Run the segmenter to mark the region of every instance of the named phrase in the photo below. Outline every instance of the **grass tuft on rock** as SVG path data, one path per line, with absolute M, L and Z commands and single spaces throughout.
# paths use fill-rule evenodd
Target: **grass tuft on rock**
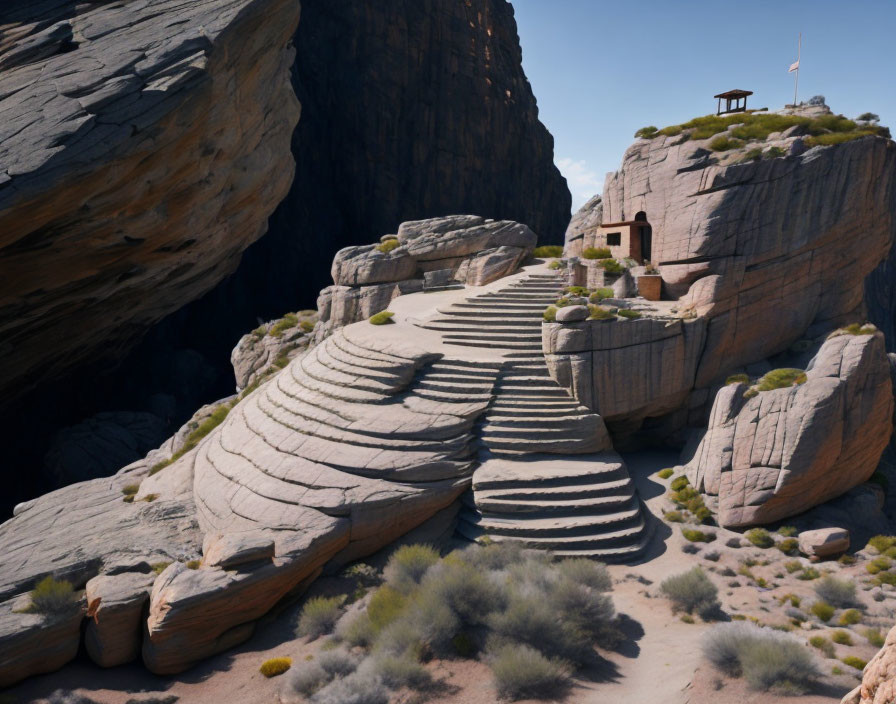
M 773 547 L 775 543 L 774 540 L 767 530 L 763 528 L 753 528 L 745 533 L 745 536 L 749 542 L 758 548 L 765 549 Z
M 642 317 L 641 313 L 637 311 L 629 309 L 620 309 L 617 314 L 620 317 L 631 320 L 638 319 Z
M 31 602 L 26 611 L 30 613 L 37 613 L 49 616 L 61 616 L 73 611 L 78 601 L 72 584 L 65 580 L 57 580 L 51 576 L 47 576 L 36 584 L 30 595 Z
M 605 260 L 612 257 L 611 250 L 605 247 L 588 247 L 583 250 L 582 255 L 582 259 L 593 260 Z
M 376 251 L 383 253 L 388 253 L 401 246 L 400 241 L 396 238 L 392 239 L 388 239 L 382 242 L 376 246 Z
M 224 421 L 235 403 L 231 402 L 220 405 L 188 435 L 182 447 L 167 460 L 156 464 L 149 470 L 149 477 L 155 474 L 176 461 L 192 450 L 210 433 Z
M 269 334 L 273 337 L 282 337 L 286 330 L 296 327 L 299 324 L 298 317 L 295 313 L 289 313 L 277 321 L 270 329 Z

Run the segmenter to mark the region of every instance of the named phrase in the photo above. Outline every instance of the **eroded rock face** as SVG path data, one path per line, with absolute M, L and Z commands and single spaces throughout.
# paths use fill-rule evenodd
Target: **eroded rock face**
M 757 393 L 753 398 L 743 398 L 748 385 L 736 382 L 721 389 L 715 398 L 708 431 L 685 469 L 690 483 L 704 493 L 718 497 L 718 521 L 725 527 L 738 527 L 772 522 L 801 512 L 840 495 L 871 477 L 892 432 L 893 394 L 882 334 L 875 333 L 866 335 L 834 335 L 823 344 L 807 370 L 804 384 Z
M 236 267 L 243 250 L 265 232 L 267 218 L 287 192 L 295 168 L 288 144 L 300 110 L 288 81 L 294 53 L 289 41 L 298 21 L 299 4 L 291 0 L 169 0 L 160 3 L 43 3 L 38 16 L 31 4 L 5 12 L 5 41 L 0 47 L 0 106 L 5 116 L 0 133 L 0 269 L 0 336 L 4 338 L 2 389 L 4 397 L 25 392 L 31 383 L 132 343 L 141 330 L 209 290 Z
M 733 370 L 783 351 L 796 341 L 864 318 L 863 287 L 866 276 L 888 255 L 896 230 L 896 143 L 879 137 L 864 138 L 833 147 L 816 147 L 798 156 L 720 166 L 718 154 L 707 149 L 708 141 L 683 141 L 683 136 L 638 140 L 625 153 L 621 169 L 607 178 L 600 202 L 592 201 L 575 218 L 567 233 L 567 254 L 579 254 L 597 218 L 609 223 L 630 220 L 643 211 L 652 228 L 652 261 L 659 266 L 667 292 L 707 321 L 705 350 L 700 355 L 694 385 L 703 389 Z
M 843 704 L 888 704 L 896 699 L 896 626 L 890 631 L 882 648 L 866 666 L 863 672 L 862 684 L 841 700 Z
M 402 223 L 394 240 L 396 247 L 383 252 L 381 244 L 347 247 L 336 253 L 331 269 L 334 285 L 324 289 L 317 300 L 322 325 L 315 333 L 317 340 L 341 326 L 364 319 L 387 308 L 390 301 L 397 296 L 424 290 L 431 290 L 459 284 L 481 286 L 514 273 L 531 254 L 538 237 L 525 225 L 510 221 L 495 221 L 472 215 L 457 215 Z

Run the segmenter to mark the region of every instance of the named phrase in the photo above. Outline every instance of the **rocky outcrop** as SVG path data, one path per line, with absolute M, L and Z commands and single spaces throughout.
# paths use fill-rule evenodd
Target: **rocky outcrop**
M 709 151 L 708 140 L 688 140 L 685 135 L 638 140 L 625 153 L 621 169 L 607 178 L 600 203 L 589 206 L 605 223 L 630 220 L 643 211 L 652 228 L 652 260 L 660 268 L 667 297 L 678 299 L 679 308 L 706 320 L 706 338 L 694 379 L 695 389 L 707 388 L 733 370 L 781 352 L 801 338 L 813 337 L 843 324 L 864 320 L 863 295 L 865 278 L 888 255 L 896 229 L 896 144 L 886 138 L 868 137 L 831 147 L 816 147 L 800 155 L 739 163 L 726 155 Z M 568 256 L 580 252 L 594 223 L 568 230 Z M 586 212 L 574 220 L 586 223 Z
M 290 313 L 280 319 L 264 323 L 248 334 L 242 336 L 231 353 L 231 359 L 238 393 L 284 366 L 296 356 L 304 352 L 311 341 L 311 334 L 318 319 L 317 311 L 305 310 L 294 313 Z
M 322 326 L 316 333 L 318 340 L 338 327 L 367 318 L 387 308 L 390 301 L 397 296 L 414 292 L 438 290 L 453 285 L 481 286 L 514 273 L 531 254 L 538 238 L 527 226 L 509 221 L 494 221 L 471 215 L 462 215 L 402 223 L 396 236 L 385 236 L 380 244 L 349 247 L 338 251 L 330 268 L 335 285 L 322 290 L 317 302 Z
M 896 699 L 896 626 L 890 631 L 882 648 L 866 666 L 863 671 L 862 682 L 858 687 L 843 698 L 842 704 L 888 704 Z
M 745 383 L 730 383 L 717 394 L 706 434 L 685 470 L 692 485 L 709 496 L 717 496 L 719 524 L 731 528 L 771 522 L 794 515 L 840 495 L 871 477 L 892 432 L 893 394 L 882 334 L 834 335 L 823 344 L 805 374 L 805 383 L 750 394 Z
M 0 283 L 0 334 L 4 339 L 1 389 L 6 400 L 42 379 L 135 343 L 144 328 L 209 290 L 236 268 L 243 250 L 264 233 L 267 219 L 289 188 L 294 165 L 288 144 L 300 110 L 288 81 L 294 54 L 290 41 L 298 20 L 299 4 L 288 0 L 169 0 L 161 3 L 116 5 L 101 2 L 75 7 L 65 2 L 16 8 L 5 14 L 5 40 L 0 49 L 0 105 L 5 117 L 0 133 L 0 268 L 9 273 Z

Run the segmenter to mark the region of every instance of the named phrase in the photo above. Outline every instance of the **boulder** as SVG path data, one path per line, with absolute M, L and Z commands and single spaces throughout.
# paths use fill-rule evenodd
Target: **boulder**
M 806 383 L 762 392 L 745 399 L 746 384 L 733 384 L 722 388 L 715 398 L 707 432 L 685 470 L 692 486 L 709 495 L 718 497 L 718 519 L 721 526 L 736 527 L 767 523 L 793 516 L 835 497 L 867 480 L 874 472 L 892 431 L 893 395 L 883 337 L 880 333 L 832 335 L 824 342 L 806 372 Z
M 556 321 L 560 323 L 573 322 L 577 322 L 585 320 L 589 315 L 589 309 L 584 305 L 570 305 L 558 309 L 556 315 Z
M 68 613 L 61 615 L 49 615 L 21 612 L 31 603 L 26 594 L 20 598 L 0 603 L 0 687 L 7 687 L 27 677 L 55 671 L 76 657 L 78 651 L 81 624 L 84 616 L 84 606 L 83 599 Z
M 100 575 L 89 580 L 86 585 L 87 615 L 87 626 L 84 637 L 87 653 L 95 663 L 103 667 L 111 667 L 136 660 L 140 654 L 140 645 L 142 637 L 144 608 L 149 599 L 149 594 L 156 576 L 147 566 L 147 572 L 125 572 L 112 575 Z
M 890 630 L 880 651 L 871 659 L 863 670 L 862 683 L 842 699 L 842 704 L 889 704 L 896 700 L 896 626 Z
M 808 557 L 817 558 L 826 558 L 841 554 L 848 550 L 850 545 L 850 536 L 849 531 L 841 528 L 831 527 L 805 531 L 799 533 L 799 550 Z

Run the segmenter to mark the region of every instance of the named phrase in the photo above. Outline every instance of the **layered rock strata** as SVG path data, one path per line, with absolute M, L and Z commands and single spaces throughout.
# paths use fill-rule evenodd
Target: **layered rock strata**
M 87 654 L 102 666 L 126 662 L 138 654 L 154 673 L 175 673 L 250 636 L 255 621 L 285 596 L 301 592 L 328 564 L 336 565 L 368 555 L 449 508 L 471 484 L 474 471 L 484 470 L 464 520 L 470 536 L 485 535 L 620 561 L 642 552 L 648 532 L 622 460 L 611 450 L 602 419 L 579 404 L 549 378 L 538 348 L 539 314 L 527 297 L 558 290 L 560 279 L 540 264 L 512 277 L 483 286 L 460 286 L 393 299 L 394 323 L 377 326 L 365 321 L 342 327 L 253 390 L 202 411 L 175 439 L 110 478 L 77 484 L 18 506 L 14 518 L 0 526 L 0 680 L 7 683 L 62 664 L 77 652 L 82 617 L 92 618 L 84 633 Z M 54 617 L 15 613 L 30 589 L 47 574 L 85 590 L 82 609 L 63 624 Z M 529 332 L 487 340 L 481 329 L 507 317 Z M 21 664 L 21 651 L 59 641 L 58 657 Z M 503 226 L 528 238 L 528 230 L 511 223 Z M 436 236 L 456 246 L 450 228 Z M 492 249 L 488 236 L 475 245 Z M 462 330 L 446 329 L 446 317 Z M 207 423 L 227 414 L 216 428 Z M 467 311 L 455 320 L 450 311 Z
M 514 273 L 531 254 L 538 238 L 527 226 L 509 221 L 494 221 L 471 215 L 464 215 L 401 223 L 396 236 L 385 236 L 380 244 L 348 247 L 336 253 L 331 270 L 334 285 L 322 290 L 317 302 L 322 324 L 315 334 L 319 339 L 338 327 L 367 318 L 387 308 L 390 301 L 400 295 L 421 291 L 431 291 L 459 284 L 481 286 Z
M 718 520 L 722 526 L 735 527 L 771 522 L 796 514 L 835 497 L 867 480 L 873 473 L 892 432 L 893 396 L 889 366 L 881 333 L 859 335 L 834 335 L 823 344 L 806 371 L 805 383 L 747 395 L 748 384 L 732 383 L 717 393 L 708 429 L 686 471 L 690 483 L 701 491 L 718 499 Z
M 89 3 L 75 8 L 68 2 L 43 3 L 38 14 L 30 5 L 5 12 L 5 41 L 0 48 L 0 106 L 5 116 L 0 133 L 0 268 L 8 274 L 0 280 L 0 334 L 4 338 L 2 390 L 5 398 L 25 392 L 35 382 L 134 343 L 145 328 L 208 290 L 236 268 L 242 251 L 265 232 L 267 218 L 286 194 L 295 168 L 288 142 L 299 116 L 299 106 L 288 80 L 294 54 L 290 41 L 298 21 L 299 4 L 288 0 L 170 0 L 148 4 Z

